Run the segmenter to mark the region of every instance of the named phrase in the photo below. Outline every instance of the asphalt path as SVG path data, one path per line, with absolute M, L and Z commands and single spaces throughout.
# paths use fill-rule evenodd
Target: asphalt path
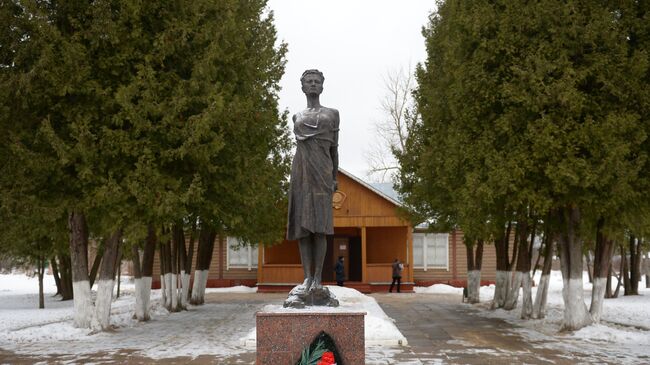
M 367 364 L 530 364 L 555 364 L 559 365 L 590 364 L 618 364 L 617 360 L 602 355 L 570 349 L 559 350 L 548 342 L 548 338 L 538 341 L 524 338 L 515 326 L 499 319 L 482 317 L 472 305 L 462 304 L 460 295 L 440 294 L 372 294 L 387 315 L 395 320 L 396 325 L 408 341 L 408 346 L 392 352 L 386 351 L 386 355 L 383 359 L 373 355 L 373 351 L 368 351 Z

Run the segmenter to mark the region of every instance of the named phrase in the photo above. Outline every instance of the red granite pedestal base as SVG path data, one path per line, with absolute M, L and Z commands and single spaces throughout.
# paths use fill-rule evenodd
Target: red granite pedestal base
M 322 312 L 258 312 L 256 316 L 257 334 L 257 349 L 256 364 L 261 365 L 271 364 L 292 365 L 299 361 L 303 349 L 310 344 L 321 331 L 325 332 L 334 340 L 344 365 L 360 365 L 365 363 L 364 313 Z

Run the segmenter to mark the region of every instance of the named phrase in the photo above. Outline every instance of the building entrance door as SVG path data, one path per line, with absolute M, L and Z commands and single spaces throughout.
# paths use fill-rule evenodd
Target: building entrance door
M 323 282 L 336 282 L 334 269 L 339 256 L 344 256 L 344 265 L 345 281 L 361 281 L 361 238 L 354 236 L 328 236 L 328 246 L 323 269 L 322 278 Z
M 349 281 L 349 241 L 348 237 L 334 237 L 333 242 L 333 265 L 336 265 L 336 260 L 337 262 L 339 256 L 342 256 L 344 259 L 344 265 L 345 281 Z
M 354 236 L 348 238 L 348 251 L 349 259 L 347 260 L 349 265 L 349 270 L 346 271 L 347 276 L 347 280 L 351 281 L 362 282 L 362 266 L 361 243 L 361 237 Z

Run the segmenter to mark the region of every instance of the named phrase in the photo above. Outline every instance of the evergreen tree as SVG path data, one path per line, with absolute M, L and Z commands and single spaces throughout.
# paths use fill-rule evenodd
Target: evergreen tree
M 61 210 L 68 221 L 75 293 L 75 325 L 106 328 L 115 267 L 107 261 L 115 259 L 125 236 L 129 242 L 154 241 L 150 228 L 190 222 L 196 216 L 217 231 L 231 231 L 253 242 L 271 242 L 280 237 L 284 189 L 289 145 L 286 128 L 286 116 L 277 109 L 278 82 L 284 69 L 285 44 L 277 47 L 272 15 L 265 13 L 265 0 L 132 2 L 117 0 L 40 2 L 16 0 L 2 3 L 0 18 L 7 21 L 0 35 L 0 125 L 11 142 L 2 147 L 3 170 L 2 191 L 16 201 L 25 196 L 37 196 L 35 206 L 51 206 Z M 93 314 L 88 277 L 87 246 L 90 235 L 107 241 L 100 272 L 97 313 Z M 12 185 L 24 187 L 18 195 Z
M 642 112 L 648 103 L 647 85 L 639 85 L 639 80 L 647 79 L 648 65 L 646 48 L 634 46 L 629 28 L 621 18 L 623 12 L 602 3 L 583 1 L 560 2 L 552 0 L 527 3 L 496 1 L 463 2 L 450 0 L 441 3 L 424 31 L 428 55 L 427 62 L 418 69 L 417 108 L 423 119 L 418 131 L 410 136 L 409 148 L 402 157 L 401 190 L 414 208 L 425 207 L 420 214 L 436 217 L 454 211 L 462 228 L 500 221 L 504 211 L 514 212 L 519 228 L 531 215 L 548 216 L 549 223 L 557 233 L 565 287 L 565 329 L 578 329 L 591 321 L 582 301 L 582 238 L 601 212 L 637 212 L 648 204 L 641 192 L 648 180 L 645 175 L 647 128 Z M 642 2 L 632 2 L 635 9 L 646 17 Z
M 158 19 L 161 27 L 138 37 L 141 43 L 134 48 L 142 53 L 136 77 L 117 92 L 121 110 L 118 118 L 140 132 L 135 135 L 129 130 L 119 130 L 118 140 L 126 141 L 135 167 L 127 173 L 126 184 L 137 201 L 134 205 L 149 209 L 148 223 L 185 225 L 187 231 L 198 219 L 201 223 L 200 229 L 239 236 L 248 242 L 273 242 L 282 236 L 285 183 L 288 166 L 287 152 L 290 147 L 286 127 L 286 115 L 280 115 L 277 106 L 278 83 L 284 68 L 285 44 L 276 49 L 272 14 L 264 15 L 265 1 L 199 2 L 180 5 L 176 8 L 159 4 L 145 4 L 139 13 L 141 22 Z M 208 269 L 211 256 L 202 261 L 207 267 L 197 267 L 197 273 Z M 176 44 L 158 41 L 160 39 L 177 40 Z M 169 280 L 176 282 L 177 269 Z M 199 254 L 209 254 L 211 250 L 199 250 Z M 169 291 L 172 301 L 177 295 Z M 208 278 L 204 275 L 195 285 Z

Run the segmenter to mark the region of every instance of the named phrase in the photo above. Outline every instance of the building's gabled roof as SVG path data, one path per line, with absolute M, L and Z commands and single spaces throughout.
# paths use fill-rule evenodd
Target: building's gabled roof
M 393 183 L 388 182 L 385 182 L 381 183 L 368 183 L 376 189 L 380 191 L 387 196 L 391 197 L 394 200 L 400 202 L 400 206 L 401 204 L 401 200 L 398 193 L 397 192 L 394 188 L 394 187 Z
M 391 183 L 376 183 L 371 184 L 366 182 L 347 171 L 339 167 L 339 172 L 345 175 L 378 195 L 392 203 L 398 206 L 402 206 L 402 204 L 399 200 L 397 192 L 394 189 Z

